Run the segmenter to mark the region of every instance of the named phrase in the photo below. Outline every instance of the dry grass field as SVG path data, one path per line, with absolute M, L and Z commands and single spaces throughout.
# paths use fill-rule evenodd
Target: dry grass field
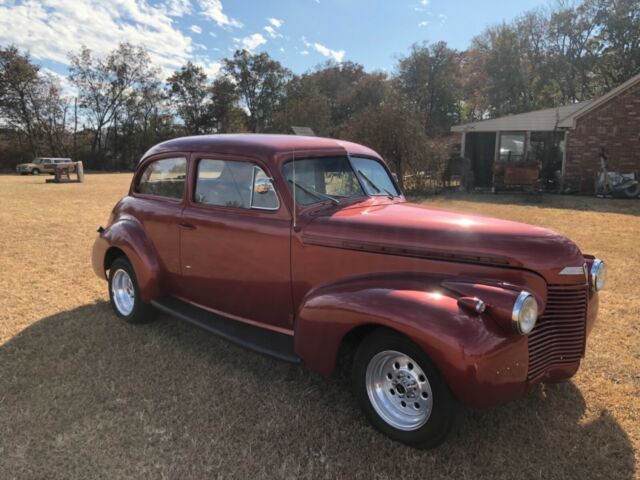
M 583 250 L 608 260 L 610 271 L 608 289 L 602 294 L 600 319 L 590 339 L 581 370 L 571 382 L 538 387 L 523 400 L 489 411 L 462 409 L 448 442 L 434 451 L 417 451 L 392 442 L 370 428 L 358 410 L 347 384 L 246 351 L 168 316 L 138 327 L 117 320 L 107 303 L 106 283 L 95 277 L 90 266 L 90 251 L 96 227 L 106 221 L 112 204 L 127 190 L 130 174 L 88 175 L 85 184 L 45 185 L 43 177 L 0 176 L 0 479 L 183 478 L 374 478 L 469 479 L 480 478 L 637 479 L 640 448 L 640 202 L 547 196 L 533 201 L 518 196 L 458 195 L 425 201 L 436 206 L 518 220 L 549 227 L 572 237 Z

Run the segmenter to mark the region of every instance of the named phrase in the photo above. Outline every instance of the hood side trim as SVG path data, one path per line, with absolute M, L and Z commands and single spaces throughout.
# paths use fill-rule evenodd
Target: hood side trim
M 435 260 L 446 260 L 458 262 L 500 266 L 518 266 L 509 260 L 503 257 L 499 257 L 447 251 L 428 250 L 420 248 L 401 246 L 385 243 L 361 241 L 357 241 L 332 237 L 306 234 L 302 236 L 302 244 L 369 252 L 382 254 L 430 259 Z

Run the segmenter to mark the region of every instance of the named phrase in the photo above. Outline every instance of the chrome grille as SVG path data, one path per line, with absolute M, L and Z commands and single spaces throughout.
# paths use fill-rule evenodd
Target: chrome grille
M 533 382 L 541 379 L 550 367 L 574 363 L 580 360 L 584 352 L 586 315 L 587 311 L 587 285 L 569 286 L 549 285 L 547 303 L 544 313 L 538 320 L 537 324 L 528 338 L 529 360 L 528 381 Z

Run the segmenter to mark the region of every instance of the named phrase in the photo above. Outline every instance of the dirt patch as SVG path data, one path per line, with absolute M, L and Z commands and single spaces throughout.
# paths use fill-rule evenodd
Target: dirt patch
M 104 224 L 115 201 L 127 191 L 130 174 L 88 175 L 85 184 L 45 185 L 43 177 L 0 176 L 0 478 L 314 478 L 623 478 L 635 478 L 640 446 L 640 329 L 640 288 L 637 281 L 640 268 L 640 202 L 545 196 L 534 200 L 513 196 L 451 196 L 426 201 L 433 206 L 512 219 L 549 227 L 570 236 L 583 250 L 606 259 L 610 266 L 609 285 L 602 295 L 600 318 L 588 342 L 587 355 L 577 376 L 569 383 L 539 387 L 523 400 L 489 411 L 463 409 L 447 443 L 432 452 L 417 451 L 393 442 L 370 429 L 344 384 L 244 350 L 167 316 L 149 325 L 131 326 L 117 320 L 108 307 L 106 283 L 95 277 L 90 266 L 90 250 L 97 226 Z

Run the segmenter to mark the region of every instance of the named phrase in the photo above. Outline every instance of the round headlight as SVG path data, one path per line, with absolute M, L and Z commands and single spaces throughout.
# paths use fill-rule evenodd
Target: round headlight
M 595 259 L 592 265 L 590 275 L 591 273 L 592 287 L 595 291 L 599 291 L 603 289 L 606 283 L 606 267 L 604 261 L 599 259 Z
M 516 332 L 525 335 L 532 331 L 536 323 L 538 315 L 538 307 L 534 296 L 530 293 L 522 290 L 516 299 L 512 312 L 512 324 Z

